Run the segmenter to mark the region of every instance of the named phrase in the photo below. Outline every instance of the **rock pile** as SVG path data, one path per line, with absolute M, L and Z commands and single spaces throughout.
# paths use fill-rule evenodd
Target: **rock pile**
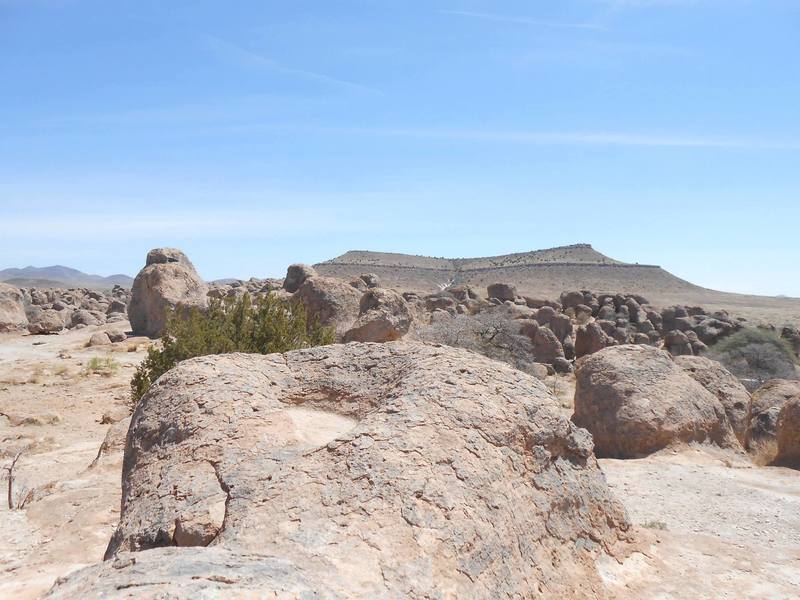
M 83 288 L 66 289 L 52 288 L 29 288 L 21 290 L 28 331 L 33 334 L 52 334 L 64 330 L 108 323 L 123 322 L 127 320 L 126 311 L 130 296 L 129 291 L 119 286 L 115 286 L 110 292 L 106 292 Z
M 185 361 L 160 379 L 139 404 L 132 418 L 125 450 L 121 522 L 108 547 L 106 563 L 68 575 L 51 590 L 49 598 L 120 597 L 137 588 L 152 597 L 271 596 L 337 598 L 443 598 L 599 597 L 606 594 L 593 560 L 602 552 L 616 555 L 629 539 L 627 515 L 611 493 L 593 455 L 591 437 L 561 416 L 554 400 L 539 381 L 512 368 L 458 349 L 399 342 L 337 345 L 268 356 L 240 355 L 209 356 Z

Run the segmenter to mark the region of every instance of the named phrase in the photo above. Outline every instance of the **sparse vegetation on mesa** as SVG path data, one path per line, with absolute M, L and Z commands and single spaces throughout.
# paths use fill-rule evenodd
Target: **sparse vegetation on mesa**
M 167 318 L 167 324 L 161 340 L 161 347 L 151 347 L 144 361 L 139 365 L 131 382 L 131 400 L 135 404 L 158 378 L 183 360 L 199 356 L 237 352 L 267 354 L 328 344 L 334 342 L 334 335 L 331 329 L 320 326 L 317 322 L 309 323 L 302 305 L 293 305 L 269 294 L 252 299 L 247 293 L 239 299 L 211 300 L 205 310 L 194 307 L 188 310 L 169 310 Z

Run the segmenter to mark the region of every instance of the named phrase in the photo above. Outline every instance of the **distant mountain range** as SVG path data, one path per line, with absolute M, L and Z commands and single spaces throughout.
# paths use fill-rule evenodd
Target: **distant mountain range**
M 64 287 L 68 288 L 81 287 L 100 289 L 109 289 L 116 285 L 130 288 L 133 282 L 133 278 L 123 274 L 116 274 L 105 277 L 86 273 L 66 266 L 57 265 L 45 267 L 36 267 L 30 266 L 23 268 L 11 268 L 0 270 L 0 281 L 20 287 Z

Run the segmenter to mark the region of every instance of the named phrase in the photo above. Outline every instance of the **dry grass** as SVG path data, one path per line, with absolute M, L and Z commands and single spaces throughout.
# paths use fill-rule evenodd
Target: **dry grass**
M 120 367 L 120 364 L 112 357 L 109 356 L 104 358 L 98 357 L 93 357 L 88 363 L 84 372 L 85 375 L 99 374 L 105 377 L 110 377 L 114 375 Z

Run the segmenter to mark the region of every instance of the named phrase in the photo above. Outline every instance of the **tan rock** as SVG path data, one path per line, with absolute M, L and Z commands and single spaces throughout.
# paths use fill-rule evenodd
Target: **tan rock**
M 720 401 L 675 364 L 669 353 L 649 346 L 623 345 L 604 349 L 579 361 L 576 376 L 575 411 L 572 420 L 592 433 L 598 456 L 617 458 L 631 458 L 646 455 L 676 443 L 705 442 L 728 448 L 740 448 Z
M 146 265 L 139 273 L 134 281 L 131 293 L 131 299 L 128 309 L 129 320 L 134 334 L 155 337 L 161 335 L 166 324 L 166 310 L 178 307 L 206 307 L 208 289 L 189 260 L 180 250 L 168 248 L 158 248 L 150 251 L 147 256 Z
M 28 323 L 28 319 L 25 312 L 22 293 L 18 288 L 4 283 L 0 283 L 0 332 L 13 331 L 27 328 Z
M 377 288 L 367 290 L 361 298 L 359 306 L 359 316 L 353 325 L 344 335 L 344 341 L 373 342 L 384 342 L 398 340 L 407 334 L 413 322 L 412 312 L 406 300 L 399 294 L 392 290 Z
M 777 426 L 777 450 L 774 464 L 793 468 L 800 469 L 800 394 L 787 400 L 780 411 Z
M 338 339 L 353 325 L 359 315 L 359 307 L 362 294 L 347 283 L 337 279 L 325 277 L 313 277 L 305 280 L 292 297 L 292 301 L 303 305 L 309 322 L 318 321 L 320 325 L 334 328 Z
M 306 280 L 317 276 L 317 274 L 313 267 L 303 264 L 298 263 L 290 265 L 287 269 L 287 273 L 283 283 L 283 289 L 290 293 L 295 293 Z
M 609 490 L 593 456 L 590 435 L 559 415 L 557 404 L 540 381 L 508 366 L 458 349 L 404 342 L 336 345 L 269 356 L 241 355 L 210 356 L 185 361 L 160 379 L 139 404 L 133 416 L 125 454 L 121 521 L 108 549 L 108 561 L 70 575 L 51 590 L 50 598 L 127 596 L 185 598 L 207 597 L 440 598 L 604 597 L 605 591 L 593 561 L 603 551 L 615 555 L 629 538 L 627 517 Z
M 765 383 L 752 394 L 752 400 L 749 425 L 747 432 L 747 449 L 758 464 L 769 464 L 777 457 L 777 442 L 778 422 L 781 410 L 789 399 L 800 394 L 800 381 L 780 379 L 773 379 Z
M 729 421 L 737 438 L 743 446 L 745 446 L 749 421 L 751 399 L 750 394 L 740 381 L 718 362 L 704 357 L 694 356 L 679 356 L 674 359 L 676 364 L 682 368 L 707 390 L 716 396 L 724 408 Z
M 109 336 L 107 332 L 102 331 L 98 331 L 93 334 L 90 338 L 87 345 L 91 347 L 105 345 L 110 345 L 111 341 Z

